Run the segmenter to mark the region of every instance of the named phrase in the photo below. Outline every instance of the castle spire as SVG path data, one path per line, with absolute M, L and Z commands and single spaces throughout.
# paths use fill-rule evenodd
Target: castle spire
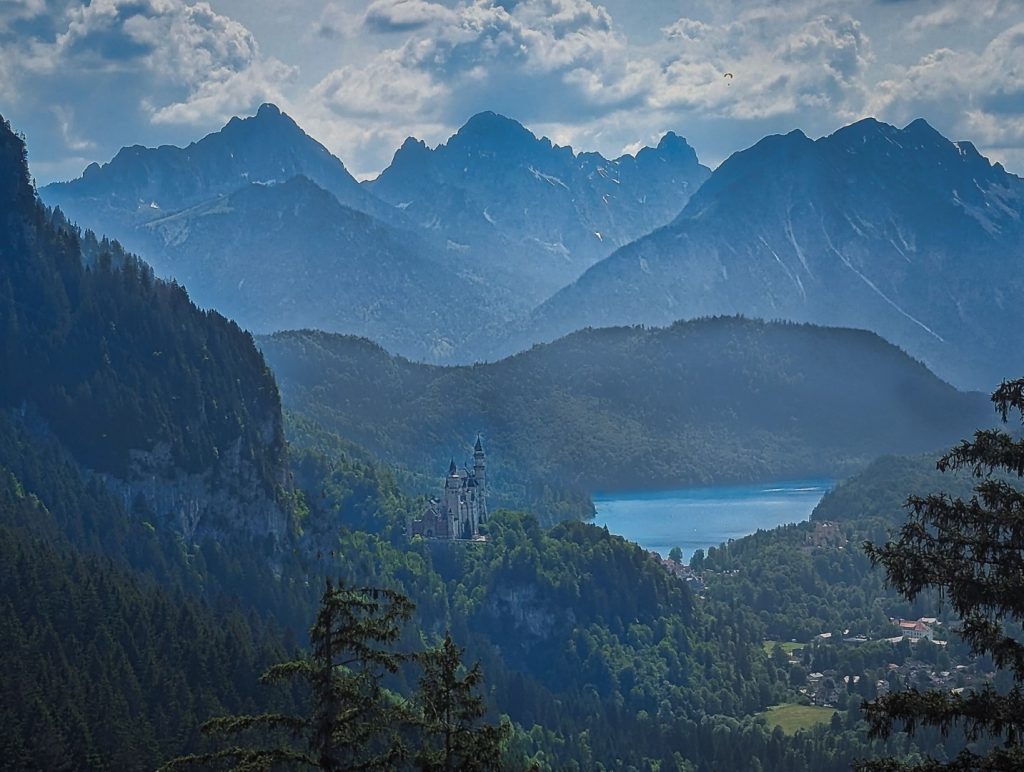
M 474 453 L 483 453 L 483 448 L 482 443 L 481 436 L 478 432 L 474 449 Z
M 449 475 L 451 476 L 455 476 L 458 474 L 456 465 L 453 457 L 450 462 Z

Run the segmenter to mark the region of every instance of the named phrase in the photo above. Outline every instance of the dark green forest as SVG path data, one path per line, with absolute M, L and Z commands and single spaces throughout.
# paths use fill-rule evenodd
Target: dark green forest
M 452 454 L 461 463 L 477 431 L 484 435 L 499 504 L 529 508 L 546 524 L 589 513 L 591 492 L 849 474 L 883 453 L 913 453 L 944 447 L 993 417 L 982 395 L 959 393 L 895 347 L 869 332 L 719 317 L 682 323 L 663 329 L 621 328 L 586 330 L 496 363 L 461 367 L 440 367 L 411 363 L 361 339 L 303 330 L 258 339 L 280 383 L 285 406 L 413 474 L 426 476 L 416 485 L 431 492 Z
M 558 476 L 592 463 L 616 485 L 704 480 L 716 463 L 735 462 L 735 475 L 781 473 L 783 430 L 797 437 L 792 471 L 842 468 L 875 452 L 872 430 L 887 444 L 912 431 L 914 448 L 940 443 L 974 417 L 976 405 L 873 336 L 849 332 L 861 354 L 827 359 L 840 332 L 730 320 L 707 321 L 663 331 L 596 330 L 498 365 L 436 372 L 374 353 L 382 370 L 332 354 L 308 371 L 352 369 L 326 415 L 295 414 L 287 446 L 276 384 L 251 338 L 228 320 L 195 307 L 182 288 L 156 279 L 143 263 L 39 206 L 29 181 L 23 141 L 0 125 L 0 388 L 0 638 L 6 675 L 0 687 L 0 767 L 43 769 L 149 769 L 179 755 L 210 750 L 198 727 L 215 716 L 295 709 L 304 694 L 258 683 L 265 667 L 305 653 L 324 579 L 400 591 L 416 606 L 394 646 L 410 653 L 434 649 L 449 631 L 468 663 L 480 662 L 487 721 L 512 724 L 503 754 L 511 768 L 602 770 L 841 770 L 860 757 L 917 753 L 902 733 L 884 742 L 867 738 L 856 698 L 846 697 L 831 721 L 790 735 L 759 714 L 774 705 L 801 702 L 800 673 L 817 666 L 873 677 L 889 658 L 905 662 L 911 653 L 876 641 L 867 655 L 834 642 L 811 646 L 798 667 L 763 645 L 771 636 L 801 638 L 864 619 L 865 630 L 901 608 L 853 586 L 880 587 L 852 546 L 806 543 L 815 523 L 753 536 L 702 556 L 705 588 L 696 590 L 640 547 L 578 520 L 541 527 L 569 510 L 496 511 L 487 523 L 488 541 L 448 544 L 405 538 L 404 525 L 424 503 L 402 491 L 401 475 L 429 472 L 437 454 L 484 430 L 511 498 L 513 480 L 543 489 L 519 500 L 561 502 Z M 834 508 L 849 543 L 892 522 L 889 510 L 859 518 L 864 486 L 853 482 L 821 506 Z M 729 394 L 697 363 L 716 348 L 730 353 L 720 365 L 735 379 L 738 361 L 753 358 Z M 593 338 L 609 340 L 601 366 L 624 373 L 615 386 L 583 365 Z M 411 695 L 417 687 L 417 671 L 402 667 L 383 682 L 394 695 Z M 867 397 L 860 376 L 870 363 L 872 382 L 895 371 L 887 397 Z M 653 366 L 681 341 L 695 348 L 666 374 Z M 491 397 L 504 417 L 484 426 L 468 407 Z M 410 454 L 403 470 L 378 460 L 386 443 Z M 631 411 L 609 410 L 616 388 L 639 394 Z M 581 503 L 598 470 L 565 484 Z M 738 431 L 747 424 L 758 452 L 744 461 Z M 880 413 L 869 422 L 830 414 L 870 407 Z M 825 437 L 841 430 L 849 437 L 842 450 L 827 451 Z M 181 507 L 199 514 L 199 527 L 182 528 Z M 342 339 L 323 339 L 324 351 L 356 345 Z M 527 431 L 537 431 L 537 454 L 526 453 Z M 707 430 L 713 415 L 726 427 L 720 436 Z M 649 427 L 658 444 L 633 443 Z M 829 366 L 809 370 L 809 350 Z M 475 370 L 481 391 L 462 390 Z M 401 427 L 420 411 L 431 422 Z M 797 394 L 780 407 L 784 383 Z M 357 426 L 340 419 L 366 409 Z M 181 501 L 180 486 L 201 477 Z M 529 388 L 552 398 L 528 401 Z M 916 408 L 899 395 L 914 392 Z M 810 397 L 831 388 L 827 401 Z

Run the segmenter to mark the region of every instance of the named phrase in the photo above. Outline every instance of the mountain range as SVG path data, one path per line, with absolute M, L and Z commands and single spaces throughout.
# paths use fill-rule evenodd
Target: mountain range
M 467 361 L 484 351 L 508 324 L 621 244 L 672 218 L 708 173 L 685 142 L 671 133 L 656 147 L 611 162 L 594 153 L 579 154 L 537 138 L 515 121 L 488 113 L 476 116 L 446 144 L 432 150 L 410 139 L 377 181 L 359 185 L 340 162 L 273 105 L 263 105 L 254 117 L 232 120 L 222 129 L 186 147 L 124 148 L 109 164 L 89 166 L 78 180 L 45 186 L 40 197 L 80 225 L 116 238 L 151 262 L 158 274 L 182 282 L 200 305 L 222 309 L 246 328 L 262 333 L 289 327 L 315 327 L 372 337 L 399 353 L 428 361 Z
M 578 153 L 537 137 L 516 121 L 489 111 L 472 117 L 449 141 L 432 149 L 412 137 L 406 140 L 390 164 L 376 179 L 363 184 L 374 194 L 400 208 L 425 229 L 444 235 L 451 249 L 468 252 L 487 275 L 512 269 L 519 291 L 539 302 L 615 249 L 671 221 L 710 174 L 684 139 L 669 131 L 655 147 L 610 160 L 597 153 Z
M 586 326 L 625 324 L 667 324 L 677 319 L 732 313 L 869 329 L 894 342 L 961 387 L 987 388 L 1024 369 L 1024 307 L 1018 301 L 1024 291 L 1024 181 L 983 158 L 970 142 L 950 142 L 921 119 L 901 129 L 868 118 L 815 141 L 798 131 L 768 138 L 724 161 L 672 223 L 618 250 L 535 310 L 520 339 L 504 347 L 505 352 Z
M 970 142 L 950 142 L 921 119 L 901 129 L 867 118 L 814 141 L 798 131 L 769 137 L 734 155 L 710 174 L 683 139 L 670 132 L 654 147 L 612 160 L 540 140 L 518 122 L 490 112 L 476 115 L 445 143 L 433 148 L 410 137 L 378 178 L 358 184 L 339 161 L 276 108 L 265 104 L 253 118 L 233 119 L 221 130 L 185 148 L 126 148 L 105 166 L 91 165 L 79 180 L 46 186 L 40 195 L 82 225 L 106 232 L 139 251 L 163 275 L 182 281 L 199 304 L 220 309 L 258 334 L 286 328 L 315 328 L 373 338 L 397 354 L 436 364 L 494 360 L 588 326 L 670 324 L 679 319 L 733 314 L 873 330 L 960 387 L 986 389 L 1024 367 L 1023 310 L 1016 300 L 1024 290 L 1024 181 L 981 156 Z

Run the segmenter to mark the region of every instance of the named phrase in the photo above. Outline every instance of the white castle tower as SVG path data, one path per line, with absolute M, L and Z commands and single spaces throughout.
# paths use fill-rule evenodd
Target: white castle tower
M 486 494 L 486 457 L 479 434 L 473 452 L 473 468 L 460 471 L 454 460 L 450 461 L 448 473 L 443 482 L 441 500 L 433 500 L 420 518 L 411 522 L 408 530 L 409 534 L 438 539 L 464 539 L 468 540 L 480 538 L 480 525 L 487 519 Z

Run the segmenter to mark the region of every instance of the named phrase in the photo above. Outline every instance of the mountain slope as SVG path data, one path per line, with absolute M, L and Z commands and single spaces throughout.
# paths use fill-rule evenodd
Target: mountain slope
M 157 269 L 184 284 L 198 303 L 216 308 L 249 329 L 264 332 L 285 328 L 318 328 L 369 336 L 400 354 L 431 361 L 443 361 L 459 351 L 467 340 L 502 317 L 491 310 L 502 302 L 469 277 L 463 275 L 417 233 L 396 229 L 362 213 L 340 205 L 333 196 L 302 176 L 278 185 L 250 185 L 214 201 L 145 224 L 151 246 L 147 250 Z
M 343 205 L 387 219 L 400 214 L 367 193 L 346 170 L 343 163 L 275 106 L 265 103 L 252 118 L 233 118 L 221 130 L 183 148 L 168 146 L 153 148 L 135 146 L 123 148 L 108 164 L 91 164 L 78 179 L 50 184 L 40 190 L 40 197 L 50 206 L 59 206 L 72 221 L 119 239 L 131 249 L 139 249 L 132 235 L 134 226 L 234 191 L 249 184 L 268 184 L 285 181 L 297 175 L 304 175 L 335 196 Z
M 722 163 L 673 223 L 617 251 L 537 309 L 520 344 L 553 337 L 581 326 L 632 323 L 661 324 L 680 318 L 729 313 L 866 328 L 878 332 L 959 385 L 986 388 L 1024 367 L 1021 296 L 1024 278 L 1024 181 L 982 158 L 969 142 L 951 143 L 920 119 L 901 129 L 867 119 L 814 142 L 799 132 L 765 139 Z
M 365 186 L 379 197 L 398 207 L 423 227 L 446 237 L 453 249 L 465 249 L 491 273 L 493 281 L 513 281 L 536 302 L 578 276 L 583 270 L 618 247 L 671 220 L 710 173 L 685 141 L 669 132 L 656 148 L 644 148 L 637 155 L 608 160 L 596 153 L 574 153 L 573 148 L 554 145 L 547 139 L 538 139 L 518 122 L 486 111 L 471 118 L 448 142 L 433 149 L 410 137 L 396 153 L 390 166 Z
M 414 471 L 441 475 L 451 453 L 459 458 L 467 441 L 481 430 L 487 442 L 490 479 L 496 480 L 504 503 L 530 506 L 552 519 L 551 492 L 667 487 L 691 484 L 839 474 L 886 452 L 909 452 L 941 447 L 993 418 L 981 395 L 959 393 L 896 348 L 868 332 L 714 318 L 655 330 L 620 328 L 585 331 L 493 364 L 442 368 L 415 364 L 393 357 L 367 341 L 311 332 L 281 333 L 259 341 L 279 381 L 286 406 Z
M 279 399 L 273 378 L 248 334 L 216 313 L 199 311 L 180 287 L 156 280 L 150 268 L 115 245 L 78 232 L 39 204 L 29 181 L 24 144 L 0 118 L 0 363 L 0 407 L 12 410 L 38 433 L 53 435 L 68 448 L 82 467 L 93 472 L 127 502 L 139 500 L 188 541 L 200 531 L 219 533 L 229 530 L 279 537 L 288 529 L 288 517 L 277 501 L 285 478 L 285 448 Z

